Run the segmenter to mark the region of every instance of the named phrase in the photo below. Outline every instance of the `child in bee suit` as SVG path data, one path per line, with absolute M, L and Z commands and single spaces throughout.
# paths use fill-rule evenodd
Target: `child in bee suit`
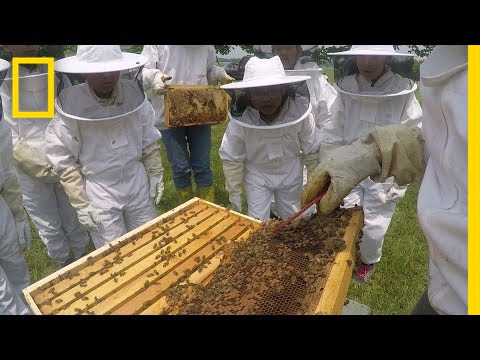
M 279 216 L 285 220 L 300 210 L 300 200 L 303 184 L 302 172 L 304 161 L 317 164 L 320 138 L 315 126 L 315 119 L 311 113 L 312 109 L 305 82 L 310 76 L 286 76 L 280 57 L 275 56 L 269 59 L 260 59 L 253 56 L 246 64 L 243 81 L 220 86 L 232 96 L 232 106 L 229 112 L 230 120 L 220 146 L 219 153 L 222 160 L 226 187 L 233 210 L 241 211 L 241 191 L 244 184 L 247 198 L 249 216 L 265 221 L 270 218 L 270 203 L 275 199 Z
M 89 241 L 88 231 L 80 224 L 75 210 L 72 206 L 51 165 L 47 162 L 45 154 L 45 132 L 51 118 L 13 118 L 12 113 L 12 81 L 10 69 L 8 74 L 0 89 L 0 93 L 3 99 L 5 120 L 11 126 L 13 145 L 13 159 L 17 177 L 21 187 L 25 207 L 37 229 L 40 237 L 47 248 L 49 256 L 63 266 L 84 255 Z M 46 65 L 20 65 L 18 66 L 19 88 L 18 108 L 22 111 L 46 111 L 48 107 L 48 74 Z M 12 57 L 38 56 L 40 45 L 9 45 L 4 47 L 11 53 Z M 64 81 L 64 85 L 68 85 L 68 80 L 65 76 L 61 79 L 55 77 L 55 82 Z
M 57 113 L 46 129 L 46 154 L 68 195 L 72 205 L 77 211 L 80 222 L 90 230 L 95 247 L 100 247 L 156 217 L 156 207 L 163 193 L 163 170 L 158 140 L 162 137 L 154 125 L 154 111 L 147 99 L 140 82 L 141 67 L 148 61 L 143 55 L 122 52 L 119 45 L 79 45 L 75 56 L 55 61 L 56 72 L 82 74 L 87 78 L 85 83 L 62 89 L 55 102 Z M 125 77 L 132 76 L 133 80 L 120 77 L 123 70 Z
M 306 75 L 312 77 L 306 81 L 312 106 L 312 114 L 314 115 L 318 131 L 322 130 L 325 124 L 331 117 L 331 108 L 338 92 L 328 83 L 327 78 L 322 72 L 322 69 L 314 62 L 308 62 L 302 63 L 300 59 L 304 53 L 317 47 L 317 45 L 255 45 L 256 49 L 264 53 L 267 57 L 271 55 L 279 55 L 287 75 Z M 307 180 L 308 169 L 304 166 L 303 171 L 303 183 L 306 184 Z M 272 202 L 271 208 L 273 216 L 278 216 L 275 202 Z M 306 215 L 313 214 L 316 210 L 316 206 L 314 205 L 306 211 Z
M 423 133 L 416 127 L 409 127 L 403 124 L 393 124 L 376 127 L 366 136 L 352 143 L 335 149 L 315 169 L 302 197 L 302 202 L 307 203 L 323 190 L 326 182 L 330 182 L 327 193 L 319 203 L 319 213 L 328 214 L 340 205 L 344 197 L 368 175 L 379 182 L 393 175 L 398 184 L 407 184 L 416 181 L 421 181 L 417 202 L 417 216 L 429 246 L 429 278 L 427 291 L 422 295 L 412 314 L 437 314 L 466 315 L 469 309 L 468 274 L 468 114 L 468 45 L 437 45 L 420 66 L 420 91 L 423 101 L 423 113 L 422 117 Z M 406 280 L 405 287 L 410 286 Z
M 12 145 L 11 132 L 2 115 L 2 102 L 0 97 L 0 315 L 4 314 L 17 315 L 31 313 L 25 303 L 22 290 L 30 284 L 30 278 L 28 268 L 20 248 L 29 244 L 31 240 L 30 229 L 26 213 L 23 207 L 22 198 L 19 185 L 14 173 L 12 162 Z M 7 61 L 0 59 L 0 86 L 10 65 Z
M 328 149 L 351 143 L 367 134 L 375 127 L 398 123 L 417 128 L 421 128 L 422 109 L 414 94 L 417 87 L 414 81 L 399 74 L 409 74 L 413 64 L 413 55 L 396 52 L 392 45 L 353 45 L 349 51 L 328 54 L 336 57 L 335 62 L 338 79 L 335 85 L 338 95 L 332 107 L 332 118 L 327 123 L 322 133 L 322 146 L 321 157 L 328 155 Z M 361 282 L 367 281 L 374 272 L 375 266 L 381 259 L 383 242 L 397 203 L 404 196 L 407 186 L 397 186 L 392 176 L 381 183 L 376 182 L 369 178 L 364 179 L 344 200 L 344 207 L 362 206 L 364 214 L 363 234 L 359 243 L 360 264 L 356 270 L 356 279 Z
M 211 124 L 168 128 L 164 127 L 164 103 L 165 83 L 168 79 L 168 85 L 211 85 L 223 84 L 234 81 L 223 68 L 216 65 L 216 52 L 213 45 L 145 45 L 141 54 L 147 57 L 148 61 L 143 70 L 143 79 L 146 89 L 153 89 L 152 104 L 155 110 L 156 119 L 155 124 L 162 134 L 162 139 L 172 171 L 172 176 L 180 201 L 185 202 L 193 196 L 192 181 L 192 171 L 195 179 L 198 196 L 209 201 L 214 202 L 213 178 L 210 164 L 211 144 Z

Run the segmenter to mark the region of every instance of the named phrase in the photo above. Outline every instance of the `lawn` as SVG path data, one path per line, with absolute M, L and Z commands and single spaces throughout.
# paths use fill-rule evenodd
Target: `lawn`
M 347 297 L 370 307 L 373 314 L 409 314 L 426 286 L 428 278 L 428 248 L 419 226 L 416 214 L 416 200 L 419 186 L 411 185 L 408 190 L 406 195 L 399 203 L 386 236 L 382 259 L 376 268 L 375 273 L 368 283 L 360 284 L 352 280 L 348 292 Z M 32 227 L 33 240 L 31 249 L 24 253 L 30 270 L 32 284 L 57 270 L 59 266 L 48 257 L 45 246 L 40 240 L 34 227 Z M 212 138 L 211 165 L 214 175 L 215 203 L 228 205 L 228 195 L 224 188 L 224 177 L 218 151 L 226 124 L 212 126 Z M 162 143 L 162 155 L 164 163 L 165 172 L 164 176 L 165 190 L 163 197 L 157 208 L 159 215 L 180 204 L 179 200 L 174 187 L 170 169 L 164 148 Z M 329 77 L 329 82 L 333 81 L 333 69 L 323 69 Z M 244 209 L 246 209 L 246 203 L 244 198 Z

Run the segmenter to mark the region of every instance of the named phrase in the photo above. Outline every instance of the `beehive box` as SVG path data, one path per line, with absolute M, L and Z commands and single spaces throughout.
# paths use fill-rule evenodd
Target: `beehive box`
M 167 128 L 207 124 L 217 124 L 226 121 L 228 109 L 228 96 L 226 92 L 218 86 L 204 85 L 168 85 L 165 97 L 165 125 Z
M 167 295 L 187 284 L 197 284 L 205 286 L 210 282 L 221 265 L 225 249 L 235 241 L 242 241 L 248 238 L 251 233 L 263 225 L 259 221 L 198 198 L 194 198 L 69 265 L 24 289 L 26 299 L 35 314 L 174 314 L 179 312 L 168 300 Z M 311 313 L 320 314 L 339 314 L 343 307 L 355 260 L 355 243 L 363 222 L 363 212 L 353 211 L 344 235 L 345 247 L 330 265 L 327 279 Z

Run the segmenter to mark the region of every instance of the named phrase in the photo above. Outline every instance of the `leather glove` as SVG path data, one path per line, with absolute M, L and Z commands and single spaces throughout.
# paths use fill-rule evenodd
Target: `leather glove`
M 314 152 L 316 153 L 312 153 L 303 155 L 303 160 L 305 165 L 307 169 L 307 178 L 310 178 L 311 176 L 312 171 L 315 169 L 319 162 L 319 152 Z
M 155 76 L 153 82 L 152 86 L 154 91 L 157 95 L 164 95 L 164 94 L 166 90 L 166 86 L 165 81 L 170 80 L 173 78 L 159 71 Z
M 218 81 L 221 85 L 233 82 L 236 80 L 234 78 L 229 76 L 228 74 L 224 73 L 220 76 L 219 75 Z
M 423 141 L 420 130 L 416 128 L 410 128 L 404 125 L 395 124 L 382 127 L 377 127 L 364 139 L 360 139 L 351 144 L 337 148 L 328 154 L 327 158 L 319 164 L 305 186 L 302 196 L 302 206 L 307 204 L 325 190 L 330 181 L 327 193 L 321 200 L 318 207 L 321 214 L 330 214 L 342 203 L 344 198 L 350 193 L 352 189 L 369 176 L 376 181 L 384 182 L 388 176 L 394 176 L 398 185 L 405 185 L 420 179 L 424 170 L 422 145 Z
M 17 231 L 19 243 L 19 246 L 22 251 L 26 249 L 26 250 L 30 249 L 32 237 L 31 239 L 31 231 L 30 226 L 26 218 L 25 220 L 16 222 Z
M 156 206 L 159 203 L 162 197 L 164 191 L 163 176 L 159 176 L 161 177 L 150 177 L 150 196 L 154 199 Z
M 229 194 L 230 207 L 235 211 L 240 212 L 242 212 L 242 206 L 241 199 L 241 195 L 237 195 Z
M 54 171 L 52 166 L 45 161 L 38 157 L 38 155 L 28 144 L 25 138 L 19 138 L 13 148 L 13 162 L 16 168 L 24 173 L 45 183 L 56 183 L 59 181 L 58 177 Z
M 91 231 L 98 231 L 98 226 L 97 226 L 100 222 L 99 218 L 96 212 L 92 207 L 91 205 L 87 205 L 87 206 L 83 208 L 77 209 L 78 218 L 80 223 L 86 227 Z

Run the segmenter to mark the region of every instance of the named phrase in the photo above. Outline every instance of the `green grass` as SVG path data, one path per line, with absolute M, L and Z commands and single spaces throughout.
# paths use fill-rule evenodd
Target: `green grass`
M 375 273 L 369 282 L 360 285 L 352 280 L 347 294 L 348 298 L 362 303 L 370 307 L 373 314 L 409 314 L 426 286 L 428 277 L 428 252 L 427 245 L 419 226 L 416 215 L 416 201 L 418 190 L 417 185 L 410 185 L 406 195 L 399 203 L 386 236 L 383 251 L 383 256 L 376 268 Z M 58 265 L 48 257 L 45 246 L 41 242 L 34 227 L 32 227 L 33 242 L 31 250 L 24 252 L 30 271 L 32 284 L 59 269 Z M 227 124 L 212 126 L 212 139 L 211 162 L 214 180 L 215 196 L 215 202 L 224 205 L 228 205 L 228 195 L 224 187 L 224 179 L 221 161 L 217 153 Z M 176 194 L 164 147 L 162 142 L 162 157 L 165 171 L 164 176 L 165 192 L 157 208 L 159 215 L 181 204 Z M 333 80 L 333 71 L 325 69 L 331 83 Z M 246 201 L 243 195 L 244 214 L 246 212 Z

